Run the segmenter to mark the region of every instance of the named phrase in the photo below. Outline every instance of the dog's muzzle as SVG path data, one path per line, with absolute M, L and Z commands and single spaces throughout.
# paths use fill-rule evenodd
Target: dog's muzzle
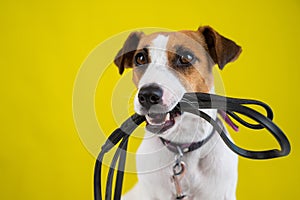
M 138 96 L 138 100 L 140 104 L 146 112 L 145 116 L 146 118 L 146 129 L 151 132 L 154 133 L 159 134 L 164 132 L 174 126 L 175 122 L 175 118 L 181 115 L 180 111 L 174 109 L 166 112 L 166 107 L 163 103 L 163 90 L 159 85 L 155 84 L 149 84 L 151 85 L 143 86 L 139 91 Z

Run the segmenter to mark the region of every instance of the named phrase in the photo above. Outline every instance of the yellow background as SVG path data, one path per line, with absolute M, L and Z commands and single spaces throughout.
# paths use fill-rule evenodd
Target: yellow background
M 0 199 L 22 199 L 26 200 L 51 199 L 92 199 L 92 183 L 94 159 L 82 144 L 76 131 L 72 113 L 72 92 L 75 79 L 80 66 L 91 50 L 107 38 L 122 31 L 143 27 L 161 27 L 171 29 L 195 29 L 200 25 L 210 25 L 224 35 L 234 40 L 243 47 L 243 53 L 235 63 L 228 66 L 221 72 L 228 96 L 249 97 L 262 100 L 271 105 L 275 112 L 275 122 L 287 133 L 292 145 L 290 157 L 266 161 L 256 161 L 240 158 L 237 198 L 241 200 L 254 199 L 298 199 L 300 195 L 299 185 L 300 175 L 299 171 L 300 167 L 299 117 L 300 113 L 299 99 L 300 68 L 299 64 L 300 28 L 300 4 L 299 0 L 273 1 L 244 1 L 238 0 L 218 1 L 214 0 L 208 1 L 195 0 L 185 1 L 164 1 L 160 0 L 140 1 L 17 1 L 13 0 L 0 2 L 1 77 L 0 82 L 1 93 L 0 104 L 1 111 L 0 142 Z M 116 70 L 111 70 L 112 79 L 117 80 L 119 76 Z M 243 136 L 242 143 L 253 140 L 250 131 L 248 138 Z M 112 131 L 117 125 L 110 120 L 107 125 Z M 135 182 L 127 179 L 127 189 Z M 260 140 L 256 142 L 264 146 L 264 141 Z M 107 83 L 107 90 L 113 88 Z

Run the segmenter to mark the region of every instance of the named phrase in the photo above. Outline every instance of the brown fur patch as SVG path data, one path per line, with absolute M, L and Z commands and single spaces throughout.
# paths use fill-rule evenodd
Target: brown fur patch
M 195 62 L 192 66 L 182 69 L 176 69 L 176 66 L 173 66 L 173 69 L 177 71 L 177 74 L 187 91 L 194 92 L 209 92 L 213 84 L 213 77 L 211 67 L 212 69 L 213 64 L 204 46 L 205 45 L 204 40 L 197 32 L 191 31 L 183 31 L 179 32 L 176 32 L 169 35 L 169 39 L 167 47 L 168 51 L 168 56 L 169 64 L 171 67 L 172 58 L 173 60 L 179 46 L 193 53 L 196 58 Z
M 136 49 L 151 48 L 152 42 L 158 35 L 168 36 L 168 43 L 166 48 L 168 59 L 168 65 L 185 87 L 187 91 L 194 92 L 209 92 L 214 84 L 214 80 L 212 72 L 212 68 L 214 64 L 218 64 L 221 69 L 229 62 L 234 61 L 239 55 L 242 49 L 232 41 L 222 36 L 208 26 L 204 27 L 199 27 L 198 31 L 189 31 L 185 30 L 177 32 L 160 32 L 151 34 L 146 36 L 143 34 L 136 35 L 139 40 L 135 40 Z M 177 68 L 172 64 L 172 60 L 176 54 L 178 46 L 180 46 L 192 52 L 197 59 L 193 65 L 184 69 Z M 134 67 L 133 78 L 133 81 L 137 86 L 147 67 L 135 67 L 132 61 L 133 57 L 136 53 L 127 55 L 120 60 L 116 60 L 115 62 L 119 67 L 120 73 L 122 73 L 125 67 Z M 124 49 L 128 43 L 128 39 L 123 48 Z M 151 54 L 147 59 L 151 60 Z M 128 38 L 132 40 L 132 35 Z

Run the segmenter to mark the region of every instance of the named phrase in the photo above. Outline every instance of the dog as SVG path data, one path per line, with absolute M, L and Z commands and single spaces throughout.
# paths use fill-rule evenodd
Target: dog
M 136 167 L 138 174 L 138 183 L 121 198 L 125 200 L 133 200 L 137 199 L 152 200 L 186 199 L 193 200 L 236 200 L 236 193 L 238 160 L 237 155 L 230 151 L 223 142 L 210 124 L 198 116 L 185 112 L 174 111 L 175 107 L 186 92 L 192 92 L 215 93 L 214 85 L 213 68 L 215 64 L 222 70 L 226 64 L 237 59 L 241 52 L 241 47 L 231 40 L 221 35 L 209 26 L 200 26 L 196 31 L 158 32 L 147 35 L 142 32 L 134 32 L 129 35 L 123 46 L 116 56 L 114 62 L 121 75 L 127 67 L 133 69 L 132 80 L 138 90 L 134 98 L 134 108 L 136 113 L 146 116 L 145 136 L 137 151 L 136 162 Z M 208 141 L 200 147 L 189 152 L 182 149 L 203 140 Z M 175 167 L 180 156 L 180 166 L 184 173 L 180 178 L 176 179 Z M 212 119 L 217 119 L 217 109 L 203 109 Z

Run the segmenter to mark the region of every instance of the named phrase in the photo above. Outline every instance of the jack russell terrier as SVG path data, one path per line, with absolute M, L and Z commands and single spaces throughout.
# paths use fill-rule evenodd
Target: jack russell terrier
M 228 63 L 236 60 L 241 52 L 241 47 L 234 42 L 222 36 L 209 26 L 202 26 L 196 31 L 160 32 L 147 35 L 141 32 L 134 32 L 130 34 L 114 61 L 118 68 L 121 75 L 126 68 L 133 68 L 133 81 L 138 90 L 134 100 L 134 109 L 138 114 L 146 116 L 145 136 L 137 152 L 136 161 L 136 167 L 138 174 L 138 183 L 127 193 L 121 198 L 125 200 L 165 200 L 178 199 L 201 200 L 236 200 L 237 170 L 238 158 L 223 142 L 218 134 L 212 134 L 215 130 L 203 119 L 190 113 L 174 111 L 174 108 L 186 92 L 195 92 L 214 93 L 214 79 L 212 69 L 216 63 L 221 70 Z M 213 119 L 217 118 L 217 109 L 203 109 Z M 189 148 L 200 141 L 206 142 L 196 148 Z

